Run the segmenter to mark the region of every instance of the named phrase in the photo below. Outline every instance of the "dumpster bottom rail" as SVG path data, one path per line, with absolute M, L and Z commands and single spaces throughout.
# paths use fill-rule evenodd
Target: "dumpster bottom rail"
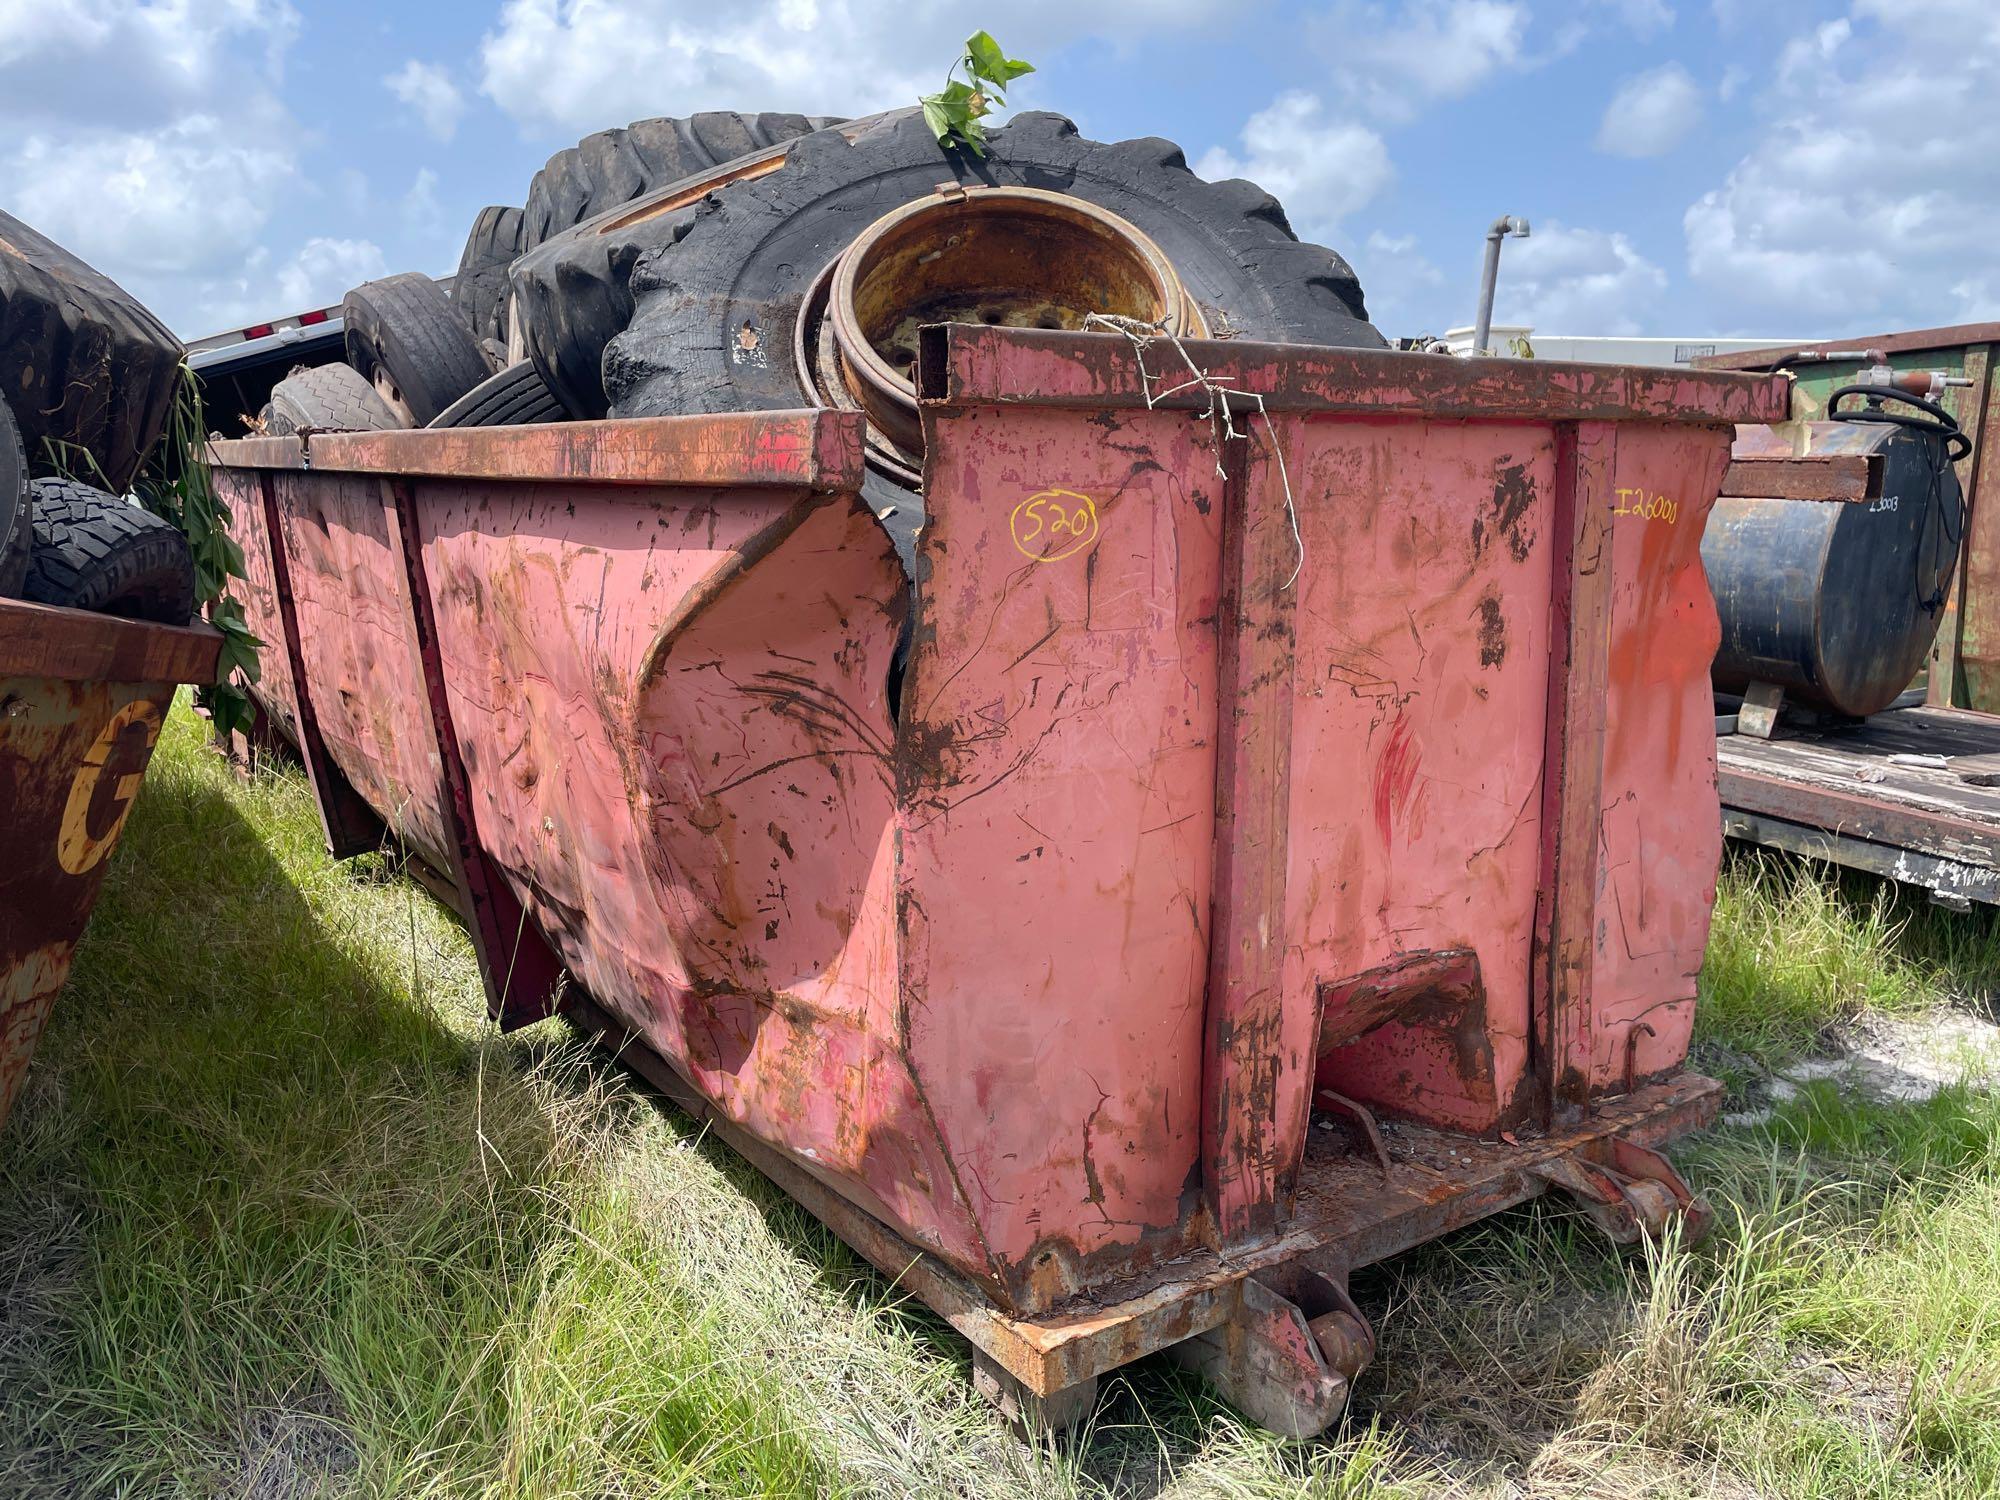
M 928 1305 L 973 1346 L 975 1383 L 1013 1420 L 1027 1428 L 1066 1427 L 1088 1416 L 1099 1376 L 1161 1350 L 1203 1372 L 1251 1419 L 1288 1436 L 1307 1437 L 1334 1421 L 1346 1403 L 1348 1384 L 1373 1355 L 1374 1335 L 1346 1292 L 1347 1274 L 1560 1187 L 1619 1242 L 1661 1232 L 1677 1217 L 1690 1239 L 1707 1226 L 1708 1211 L 1652 1148 L 1707 1126 L 1720 1110 L 1723 1084 L 1688 1072 L 1601 1102 L 1580 1121 L 1543 1134 L 1523 1130 L 1515 1140 L 1492 1140 L 1395 1121 L 1380 1126 L 1387 1162 L 1336 1129 L 1312 1131 L 1290 1228 L 1273 1242 L 1227 1257 L 1200 1251 L 1035 1317 L 1014 1317 L 997 1308 L 981 1288 L 838 1194 L 793 1159 L 724 1117 L 656 1052 L 585 996 L 572 991 L 564 1006 L 571 1020 L 692 1117 L 703 1123 L 880 1271 Z

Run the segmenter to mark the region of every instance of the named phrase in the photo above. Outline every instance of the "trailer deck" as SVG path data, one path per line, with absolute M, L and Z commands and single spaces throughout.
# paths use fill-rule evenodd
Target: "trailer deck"
M 1974 902 L 2000 906 L 2000 717 L 1972 711 L 1917 705 L 1890 710 L 1859 723 L 1805 727 L 1782 722 L 1773 739 L 1725 732 L 1717 741 L 1724 833 L 1731 838 L 1819 858 L 1926 888 L 1940 904 L 1967 910 Z

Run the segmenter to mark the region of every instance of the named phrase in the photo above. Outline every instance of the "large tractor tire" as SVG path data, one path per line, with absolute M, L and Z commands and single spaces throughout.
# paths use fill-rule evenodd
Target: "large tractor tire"
M 450 297 L 481 345 L 491 343 L 504 347 L 508 338 L 508 269 L 523 249 L 524 214 L 521 208 L 493 206 L 481 210 L 466 240 Z
M 838 121 L 787 113 L 744 113 L 716 111 L 683 118 L 661 117 L 590 135 L 576 146 L 555 153 L 532 180 L 524 213 L 523 250 L 530 249 L 589 219 L 621 206 L 656 188 L 779 144 Z
M 122 491 L 130 486 L 164 430 L 177 391 L 183 348 L 162 323 L 115 283 L 19 220 L 0 212 L 0 391 L 10 406 L 32 468 L 42 474 L 61 466 L 89 468 L 63 447 L 83 450 L 110 489 Z
M 24 594 L 29 600 L 171 625 L 188 625 L 194 613 L 194 571 L 186 537 L 172 524 L 137 505 L 72 479 L 45 478 L 34 481 L 33 551 Z
M 633 260 L 657 239 L 654 222 L 709 182 L 777 160 L 798 139 L 841 122 L 796 115 L 713 113 L 682 119 L 651 120 L 589 138 L 577 147 L 557 154 L 534 180 L 525 216 L 524 250 L 511 271 L 514 311 L 526 352 L 572 417 L 600 419 L 608 412 L 600 370 L 605 343 L 628 324 L 633 310 L 626 282 Z
M 1358 278 L 1341 255 L 1295 238 L 1276 199 L 1245 180 L 1208 183 L 1190 171 L 1179 148 L 1159 138 L 1102 144 L 1081 138 L 1070 120 L 1048 113 L 1023 114 L 989 136 L 984 157 L 941 148 L 918 111 L 882 117 L 857 133 L 826 130 L 797 142 L 776 172 L 735 183 L 672 215 L 648 222 L 654 245 L 636 258 L 628 279 L 635 310 L 629 326 L 607 344 L 601 372 L 613 415 L 624 417 L 808 406 L 840 402 L 794 354 L 813 337 L 814 298 L 825 294 L 824 270 L 878 220 L 906 205 L 932 203 L 939 255 L 956 255 L 967 212 L 939 183 L 1039 190 L 1043 198 L 1020 213 L 1090 221 L 1075 231 L 1083 256 L 1109 223 L 1140 265 L 1165 260 L 1212 336 L 1380 349 L 1385 341 L 1368 321 Z M 1087 311 L 1131 312 L 1106 303 L 1098 280 L 1074 271 L 1075 255 L 1032 251 L 1034 239 L 1016 234 L 1008 276 L 1027 276 L 1027 298 L 1016 281 L 1006 310 L 975 305 L 940 314 L 951 298 L 909 307 L 908 333 L 921 321 L 1028 321 L 1037 326 L 1078 327 Z M 1042 272 L 1062 287 L 1035 311 Z M 914 483 L 906 464 L 900 486 L 915 506 Z
M 5 402 L 0 402 L 0 598 L 19 598 L 26 579 L 32 551 L 32 498 L 28 466 L 18 426 Z
M 531 362 L 523 360 L 507 368 L 471 390 L 427 425 L 439 428 L 525 425 L 569 421 L 568 413 L 547 386 Z
M 364 284 L 349 292 L 343 302 L 347 363 L 368 379 L 405 425 L 421 427 L 435 419 L 444 409 L 492 373 L 469 328 L 433 279 L 419 273 L 404 273 Z
M 274 387 L 265 417 L 265 432 L 273 436 L 321 431 L 342 432 L 398 429 L 405 425 L 365 377 L 347 364 L 331 364 L 294 370 Z

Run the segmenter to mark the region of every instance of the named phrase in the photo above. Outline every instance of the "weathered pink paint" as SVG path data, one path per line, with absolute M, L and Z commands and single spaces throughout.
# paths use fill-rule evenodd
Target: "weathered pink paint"
M 1305 1142 L 1314 1081 L 1434 1127 L 1531 1132 L 1537 1119 L 1623 1090 L 1628 1033 L 1643 1075 L 1680 1064 L 1718 855 L 1706 665 L 1717 635 L 1697 546 L 1736 423 L 1784 416 L 1782 381 L 1220 344 L 1191 346 L 1241 388 L 1269 392 L 1272 419 L 1223 453 L 1185 396 L 1152 410 L 1122 340 L 957 328 L 925 335 L 926 506 L 913 589 L 862 502 L 859 420 L 832 412 L 310 439 L 310 469 L 269 468 L 293 573 L 306 672 L 331 756 L 393 825 L 421 845 L 458 817 L 595 1005 L 658 1051 L 726 1119 L 976 1282 L 1001 1309 L 1032 1316 L 1192 1254 L 1274 1253 L 1318 1182 Z M 445 705 L 470 796 L 463 816 L 439 800 L 396 522 L 400 504 L 420 540 Z M 1353 1041 L 1320 1002 L 1395 1016 Z M 913 631 L 899 702 L 888 687 L 905 615 Z M 1676 501 L 1611 516 L 1620 488 Z M 255 467 L 259 454 L 222 444 L 220 462 Z

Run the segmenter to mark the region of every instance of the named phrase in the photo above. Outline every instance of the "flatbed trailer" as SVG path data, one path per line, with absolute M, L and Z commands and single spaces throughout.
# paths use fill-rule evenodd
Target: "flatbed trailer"
M 1939 903 L 1962 911 L 1975 904 L 2000 905 L 2000 716 L 1916 703 L 1848 724 L 1799 725 L 1782 720 L 1772 738 L 1725 732 L 1718 737 L 1718 772 L 1724 831 L 1729 838 L 1806 855 L 1922 887 Z

